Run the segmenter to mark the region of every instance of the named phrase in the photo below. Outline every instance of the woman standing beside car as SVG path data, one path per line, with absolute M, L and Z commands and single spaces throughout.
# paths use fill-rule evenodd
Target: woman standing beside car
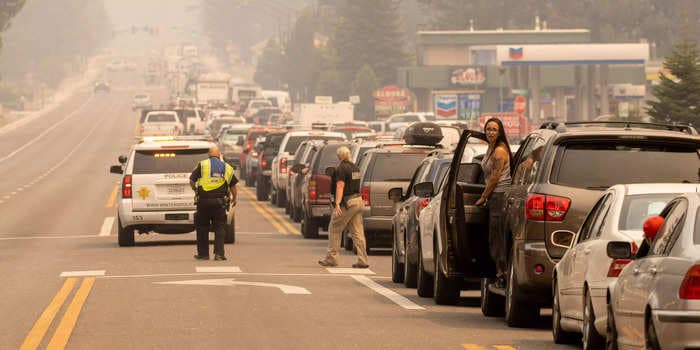
M 507 247 L 506 246 L 508 241 L 505 235 L 503 220 L 505 205 L 505 191 L 511 184 L 511 165 L 512 155 L 510 151 L 510 146 L 501 121 L 496 118 L 491 118 L 485 123 L 484 130 L 489 147 L 482 161 L 481 165 L 486 183 L 485 189 L 476 204 L 478 206 L 486 206 L 489 211 L 489 245 L 490 255 L 496 264 L 497 274 L 497 287 L 505 287 L 505 279 Z

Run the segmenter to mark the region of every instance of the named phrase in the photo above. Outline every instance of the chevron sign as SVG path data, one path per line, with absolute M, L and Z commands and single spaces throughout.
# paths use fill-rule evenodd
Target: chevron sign
M 435 113 L 437 118 L 442 119 L 457 119 L 457 95 L 435 95 Z

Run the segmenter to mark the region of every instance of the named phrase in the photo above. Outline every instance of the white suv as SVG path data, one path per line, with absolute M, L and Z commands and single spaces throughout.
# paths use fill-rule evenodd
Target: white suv
M 141 125 L 141 136 L 176 136 L 182 134 L 184 127 L 179 118 L 177 112 L 173 111 L 149 111 L 146 115 Z
M 140 234 L 152 232 L 171 234 L 189 233 L 194 231 L 194 215 L 196 208 L 194 201 L 195 194 L 189 186 L 189 176 L 201 160 L 206 159 L 209 148 L 214 145 L 210 142 L 200 141 L 193 138 L 183 137 L 179 138 L 148 138 L 132 147 L 129 156 L 119 156 L 120 165 L 111 166 L 110 172 L 118 174 L 123 174 L 118 209 L 118 241 L 120 246 L 133 246 L 135 242 L 135 230 Z M 230 209 L 227 214 L 225 243 L 235 243 L 235 219 L 234 210 Z
M 295 151 L 302 142 L 308 140 L 336 140 L 340 141 L 346 139 L 344 133 L 312 130 L 314 131 L 292 131 L 287 133 L 281 142 L 278 154 L 272 161 L 271 168 L 272 172 L 271 179 L 271 193 L 270 198 L 273 203 L 280 207 L 286 206 L 286 189 L 288 181 L 288 170 L 294 165 Z

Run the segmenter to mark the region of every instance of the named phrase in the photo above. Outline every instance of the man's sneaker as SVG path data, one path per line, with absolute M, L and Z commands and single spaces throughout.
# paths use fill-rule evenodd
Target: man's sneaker
M 221 255 L 215 255 L 215 256 L 214 260 L 217 261 L 224 261 L 228 259 L 225 256 Z
M 194 258 L 197 260 L 209 260 L 209 256 L 204 256 L 196 255 L 195 253 Z
M 327 257 L 318 261 L 318 264 L 325 267 L 334 267 L 338 265 L 336 261 L 333 259 Z
M 369 268 L 369 265 L 361 262 L 358 262 L 352 265 L 353 268 L 361 268 L 359 269 Z

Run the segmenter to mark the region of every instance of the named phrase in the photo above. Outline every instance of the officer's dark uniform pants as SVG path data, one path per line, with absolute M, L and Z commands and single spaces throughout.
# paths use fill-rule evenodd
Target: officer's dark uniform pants
M 223 198 L 219 199 L 201 198 L 198 200 L 197 209 L 194 219 L 197 239 L 197 251 L 199 256 L 209 256 L 209 236 L 210 228 L 212 228 L 215 234 L 214 245 L 214 255 L 225 256 L 224 244 L 225 236 L 226 215 L 225 202 Z

